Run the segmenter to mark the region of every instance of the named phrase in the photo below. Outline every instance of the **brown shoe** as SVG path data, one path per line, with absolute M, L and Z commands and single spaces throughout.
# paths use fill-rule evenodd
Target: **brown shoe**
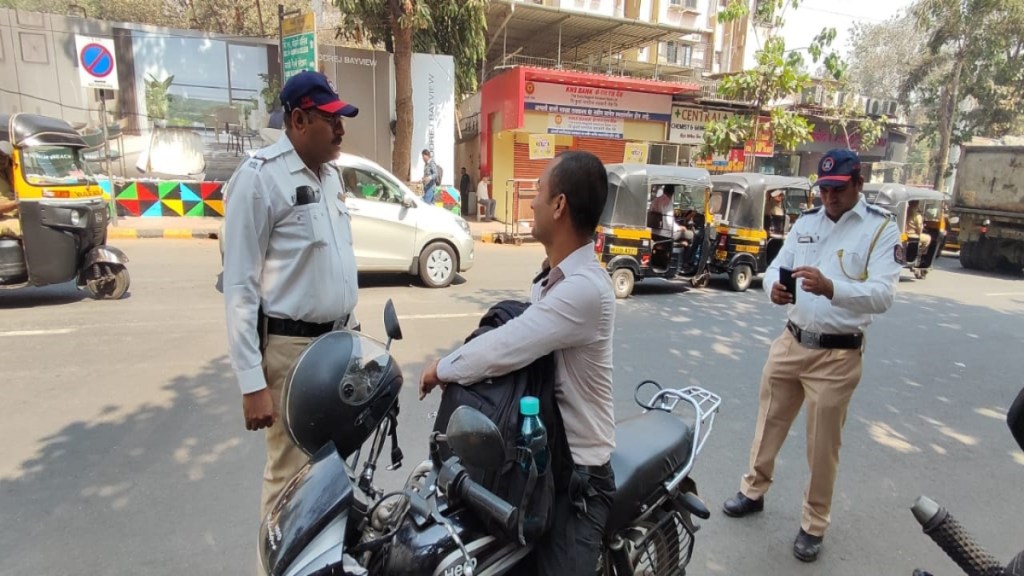
M 726 501 L 723 505 L 723 512 L 728 516 L 736 518 L 740 518 L 750 514 L 763 511 L 764 505 L 764 498 L 753 500 L 745 496 L 742 492 L 738 492 L 736 496 Z
M 824 537 L 810 535 L 801 528 L 795 541 L 793 547 L 794 556 L 798 559 L 804 562 L 813 562 L 818 558 Z

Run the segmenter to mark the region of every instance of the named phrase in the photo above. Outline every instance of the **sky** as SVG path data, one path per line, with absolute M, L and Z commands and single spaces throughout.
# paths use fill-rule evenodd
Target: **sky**
M 784 33 L 787 49 L 805 48 L 824 27 L 835 27 L 837 34 L 833 46 L 843 57 L 847 56 L 851 37 L 850 30 L 855 22 L 862 22 L 866 24 L 882 22 L 902 11 L 906 10 L 913 0 L 861 0 L 857 2 L 837 2 L 833 0 L 801 0 L 798 8 L 789 10 L 785 17 Z

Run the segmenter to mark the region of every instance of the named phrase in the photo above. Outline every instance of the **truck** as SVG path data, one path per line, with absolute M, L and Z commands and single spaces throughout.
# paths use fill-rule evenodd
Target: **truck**
M 957 168 L 954 189 L 951 221 L 958 219 L 960 252 L 959 259 L 964 268 L 984 271 L 1009 270 L 1019 273 L 1024 269 L 1024 146 L 999 146 L 969 145 L 963 147 Z

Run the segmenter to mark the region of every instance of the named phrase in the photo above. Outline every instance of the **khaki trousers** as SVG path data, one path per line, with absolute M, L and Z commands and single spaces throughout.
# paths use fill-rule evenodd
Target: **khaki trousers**
M 21 231 L 20 220 L 18 216 L 1 215 L 0 218 L 0 237 L 19 238 L 21 237 Z
M 759 408 L 748 473 L 742 477 L 741 492 L 748 498 L 759 499 L 767 492 L 772 482 L 776 458 L 803 403 L 807 402 L 807 458 L 811 477 L 805 491 L 801 526 L 810 535 L 823 536 L 830 523 L 830 510 L 839 460 L 842 432 L 850 399 L 861 378 L 863 348 L 855 350 L 821 350 L 804 348 L 789 331 L 785 330 L 772 344 L 761 380 Z
M 282 390 L 289 371 L 300 354 L 313 339 L 307 338 L 269 335 L 266 349 L 263 355 L 263 367 L 266 380 L 273 400 L 274 412 L 276 417 L 274 425 L 267 429 L 265 434 L 267 457 L 263 480 L 260 522 L 264 520 L 288 482 L 308 461 L 308 456 L 293 443 L 284 425 L 283 416 L 280 412 Z

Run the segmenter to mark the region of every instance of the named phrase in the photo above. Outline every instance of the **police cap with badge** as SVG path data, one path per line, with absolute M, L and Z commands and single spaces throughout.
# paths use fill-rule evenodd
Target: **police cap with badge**
M 315 109 L 326 114 L 351 118 L 356 117 L 359 111 L 357 107 L 343 101 L 329 79 L 323 74 L 319 72 L 304 70 L 289 78 L 282 89 L 279 98 L 287 114 L 296 109 L 308 110 Z
M 859 172 L 861 168 L 860 158 L 854 151 L 842 149 L 833 149 L 826 153 L 819 163 L 815 184 L 819 186 L 834 187 L 841 186 L 850 181 L 853 174 Z

